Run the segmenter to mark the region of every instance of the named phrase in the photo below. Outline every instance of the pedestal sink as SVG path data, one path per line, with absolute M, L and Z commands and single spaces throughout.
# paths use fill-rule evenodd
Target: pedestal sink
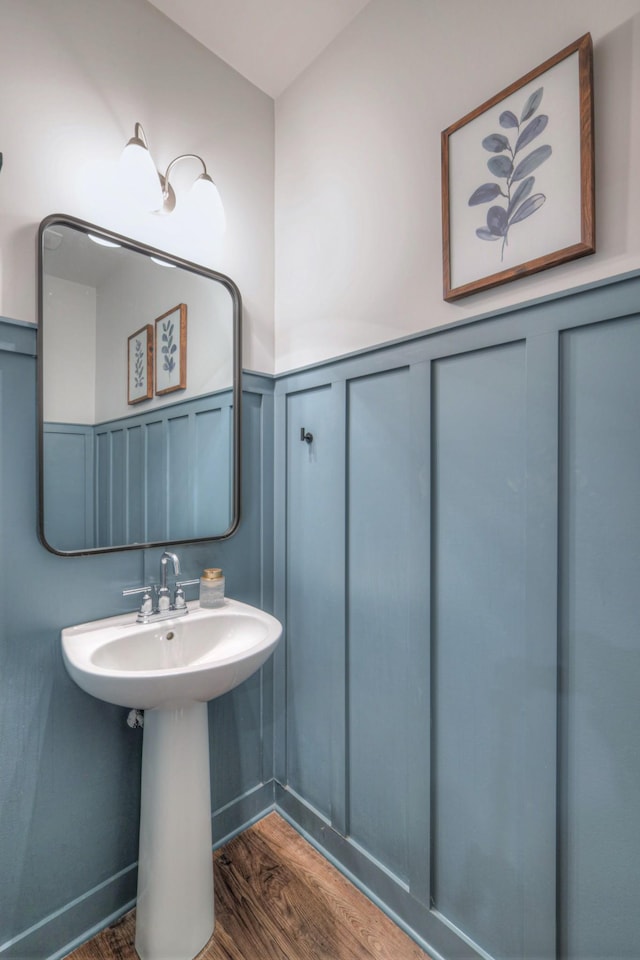
M 112 704 L 145 710 L 143 747 L 138 888 L 135 947 L 142 960 L 191 960 L 203 949 L 214 930 L 214 913 L 207 701 L 227 692 L 260 668 L 276 647 L 282 631 L 280 622 L 265 612 L 229 598 L 220 609 L 201 609 L 197 603 L 189 604 L 189 616 L 141 625 L 133 613 L 74 626 L 62 630 L 62 651 L 66 668 L 75 682 L 89 694 Z

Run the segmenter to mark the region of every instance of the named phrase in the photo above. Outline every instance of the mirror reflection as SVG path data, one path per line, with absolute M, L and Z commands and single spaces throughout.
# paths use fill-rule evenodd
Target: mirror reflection
M 40 535 L 46 547 L 56 553 L 77 554 L 227 537 L 237 526 L 239 479 L 240 295 L 231 279 L 73 218 L 54 216 L 42 222 L 39 237 Z

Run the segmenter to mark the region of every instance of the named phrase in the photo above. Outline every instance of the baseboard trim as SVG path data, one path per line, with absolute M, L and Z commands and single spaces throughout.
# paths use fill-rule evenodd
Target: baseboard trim
M 436 913 L 412 896 L 405 883 L 378 864 L 357 845 L 336 831 L 296 794 L 276 782 L 275 791 L 275 809 L 299 833 L 309 842 L 434 960 L 468 960 L 479 955 L 476 950 L 470 952 L 469 945 L 443 924 Z
M 137 862 L 135 862 L 38 922 L 0 946 L 0 960 L 60 960 L 136 906 Z M 213 813 L 213 840 L 214 850 L 255 823 L 274 808 L 274 781 L 258 785 Z
M 212 815 L 213 848 L 217 849 L 261 819 L 275 807 L 274 796 L 274 781 L 270 780 L 248 791 L 243 795 L 216 811 Z
M 58 960 L 114 921 L 135 905 L 137 874 L 137 863 L 130 865 L 41 920 L 23 932 L 0 946 L 0 959 L 5 960 Z M 78 929 L 84 931 L 80 936 L 72 936 Z
M 452 931 L 448 930 L 431 910 L 412 896 L 405 883 L 373 860 L 356 844 L 336 831 L 300 797 L 272 779 L 255 787 L 213 813 L 213 848 L 217 849 L 274 810 L 278 813 L 427 953 L 434 960 L 460 960 L 477 954 Z M 135 907 L 137 867 L 134 863 L 48 916 L 14 938 L 0 945 L 0 960 L 60 960 Z

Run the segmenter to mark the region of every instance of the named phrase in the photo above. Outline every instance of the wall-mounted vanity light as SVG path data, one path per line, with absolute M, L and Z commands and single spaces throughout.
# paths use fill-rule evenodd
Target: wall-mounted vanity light
M 133 137 L 128 141 L 122 154 L 121 163 L 125 176 L 133 187 L 134 183 L 136 195 L 141 204 L 151 212 L 164 214 L 172 212 L 176 205 L 176 195 L 170 181 L 170 173 L 179 161 L 188 160 L 198 161 L 204 170 L 196 178 L 191 189 L 192 202 L 201 210 L 204 218 L 210 222 L 214 230 L 221 236 L 225 229 L 225 217 L 223 205 L 216 185 L 208 173 L 203 158 L 194 154 L 183 154 L 173 159 L 167 167 L 164 175 L 159 172 L 151 156 L 142 124 L 136 123 Z

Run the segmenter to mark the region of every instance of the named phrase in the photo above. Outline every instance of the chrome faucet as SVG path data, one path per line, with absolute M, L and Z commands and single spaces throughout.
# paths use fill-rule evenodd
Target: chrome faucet
M 179 575 L 180 571 L 180 565 L 178 556 L 174 553 L 165 551 L 160 558 L 160 585 L 157 594 L 157 612 L 160 613 L 170 610 L 172 606 L 170 592 L 167 585 L 167 567 L 170 560 L 172 562 L 174 575 Z
M 173 574 L 177 577 L 180 573 L 180 562 L 178 556 L 174 553 L 165 550 L 160 559 L 160 575 L 158 587 L 150 586 L 123 590 L 123 596 L 142 593 L 143 597 L 137 616 L 137 623 L 148 623 L 158 620 L 168 619 L 186 615 L 189 611 L 187 606 L 183 587 L 188 585 L 198 583 L 198 579 L 176 582 L 173 600 L 167 582 L 169 562 L 172 564 Z M 154 599 L 151 594 L 156 594 Z

